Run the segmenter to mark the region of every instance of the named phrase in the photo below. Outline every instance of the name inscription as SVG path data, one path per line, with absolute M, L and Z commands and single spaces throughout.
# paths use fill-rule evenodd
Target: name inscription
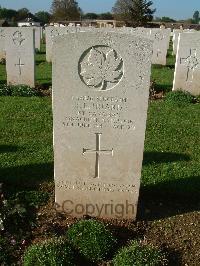
M 73 114 L 65 117 L 65 119 L 63 122 L 63 126 L 68 127 L 85 128 L 102 129 L 108 127 L 115 129 L 122 130 L 135 130 L 135 124 L 133 120 L 127 118 L 122 115 L 127 113 L 128 103 L 128 98 L 110 97 L 103 97 L 105 96 L 100 97 L 82 96 L 78 97 L 72 96 L 72 104 Z

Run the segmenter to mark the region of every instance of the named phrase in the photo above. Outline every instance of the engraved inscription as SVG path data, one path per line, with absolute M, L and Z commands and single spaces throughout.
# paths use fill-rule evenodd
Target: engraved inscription
M 87 149 L 83 148 L 83 155 L 85 155 L 87 153 L 95 153 L 96 155 L 95 172 L 95 178 L 100 178 L 100 155 L 109 155 L 113 156 L 113 147 L 111 150 L 101 149 L 101 137 L 102 133 L 96 133 L 96 148 L 95 150 L 89 149 Z
M 128 118 L 126 114 L 128 98 L 111 97 L 95 96 L 97 97 L 85 96 L 72 96 L 72 113 L 65 117 L 64 121 L 62 121 L 64 127 L 72 127 L 76 128 L 89 129 L 87 128 L 99 130 L 106 128 L 112 128 L 116 130 L 124 130 L 126 131 L 131 130 L 135 130 L 135 124 L 133 120 Z
M 157 32 L 155 35 L 155 39 L 159 41 L 163 40 L 164 39 L 164 35 L 160 32 Z
M 123 76 L 123 60 L 116 51 L 111 48 L 107 46 L 94 46 L 84 52 L 80 59 L 79 64 L 79 75 L 81 79 L 86 85 L 92 89 L 97 89 L 95 90 L 103 91 L 111 89 L 115 87 L 119 83 Z
M 26 65 L 25 64 L 24 65 L 19 57 L 19 62 L 16 64 L 14 65 L 17 66 L 19 71 L 19 75 L 23 74 L 22 73 L 22 67 Z
M 16 31 L 13 35 L 13 41 L 15 45 L 19 46 L 23 45 L 22 44 L 25 40 L 25 39 L 20 31 Z
M 57 188 L 63 189 L 83 191 L 87 191 L 106 192 L 120 192 L 136 193 L 135 186 L 134 184 L 121 184 L 107 183 L 97 182 L 99 183 L 93 182 L 77 181 L 73 182 L 71 181 L 66 180 L 62 181 L 58 181 L 56 184 Z
M 187 68 L 186 81 L 191 82 L 192 82 L 194 74 L 195 69 L 198 67 L 199 67 L 199 61 L 197 57 L 197 50 L 195 49 L 190 49 L 190 55 L 188 57 L 184 58 L 180 58 L 180 64 L 186 66 Z

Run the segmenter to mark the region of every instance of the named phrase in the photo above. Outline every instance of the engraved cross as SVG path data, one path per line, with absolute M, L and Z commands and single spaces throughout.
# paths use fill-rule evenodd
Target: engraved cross
M 194 76 L 194 72 L 196 68 L 200 65 L 199 62 L 198 58 L 197 57 L 197 50 L 195 49 L 190 49 L 190 55 L 188 57 L 184 58 L 180 58 L 180 64 L 186 66 L 187 68 L 187 72 L 186 81 L 191 82 L 192 82 Z
M 18 66 L 19 71 L 19 75 L 23 74 L 22 73 L 22 68 L 21 67 L 25 66 L 25 63 L 24 65 L 19 57 L 19 61 L 16 65 L 15 63 L 15 66 Z
M 101 149 L 101 137 L 102 133 L 95 133 L 96 137 L 96 149 L 94 150 L 91 149 L 87 149 L 83 148 L 83 155 L 85 155 L 87 153 L 95 153 L 96 155 L 95 172 L 95 178 L 100 178 L 100 155 L 104 154 L 105 155 L 109 155 L 113 156 L 113 149 L 109 150 L 103 149 Z

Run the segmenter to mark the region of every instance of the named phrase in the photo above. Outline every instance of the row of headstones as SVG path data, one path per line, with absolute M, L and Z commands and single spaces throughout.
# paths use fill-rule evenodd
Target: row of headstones
M 173 54 L 176 55 L 176 60 L 174 77 L 173 86 L 173 90 L 177 90 L 181 89 L 182 90 L 187 91 L 194 95 L 200 95 L 200 32 L 193 30 L 174 30 L 173 35 Z
M 29 28 L 0 28 L 0 58 L 5 57 L 5 52 L 6 54 L 7 83 L 16 85 L 19 84 L 26 84 L 32 87 L 35 87 L 35 48 L 40 49 L 42 35 L 42 31 L 40 27 Z M 200 32 L 178 30 L 174 30 L 173 35 L 173 53 L 177 55 L 173 86 L 173 90 L 182 89 L 196 95 L 200 94 L 200 89 L 199 60 L 198 56 L 199 52 L 199 46 Z M 127 33 L 133 36 L 149 38 L 153 41 L 153 50 L 151 62 L 154 64 L 166 65 L 166 59 L 171 33 L 170 29 L 157 29 L 135 28 L 104 29 L 68 27 L 59 28 L 53 27 L 46 27 L 46 58 L 47 62 L 52 62 L 52 57 L 53 39 L 57 36 L 78 32 L 84 32 L 101 33 L 106 32 Z
M 142 36 L 150 39 L 153 40 L 153 44 L 152 64 L 155 64 L 166 65 L 167 49 L 168 51 L 169 46 L 171 33 L 171 29 L 154 29 L 148 28 L 150 29 L 144 28 L 127 28 L 129 27 L 118 28 L 112 29 L 114 28 L 103 28 L 99 29 L 90 27 L 64 27 L 60 28 L 56 27 L 46 27 L 45 32 L 46 30 L 46 58 L 47 62 L 51 62 L 52 60 L 52 55 L 53 39 L 54 37 L 70 33 L 81 32 L 91 32 L 95 33 L 100 32 L 106 32 L 125 33 L 134 35 L 138 36 Z
M 0 58 L 7 56 L 6 58 L 7 83 L 15 85 L 21 84 L 25 84 L 34 87 L 35 85 L 35 49 L 41 50 L 40 49 L 42 34 L 42 29 L 39 27 L 28 27 L 24 28 L 0 28 Z M 138 36 L 142 35 L 153 40 L 154 45 L 153 46 L 152 63 L 166 65 L 166 60 L 167 50 L 169 45 L 170 35 L 170 30 L 151 29 L 139 28 L 135 29 L 131 28 L 109 29 L 97 29 L 90 27 L 85 28 L 81 27 L 48 27 L 45 29 L 46 39 L 46 58 L 47 62 L 52 62 L 52 54 L 53 40 L 55 36 L 78 32 L 92 32 L 94 33 L 108 31 L 112 32 L 125 33 Z

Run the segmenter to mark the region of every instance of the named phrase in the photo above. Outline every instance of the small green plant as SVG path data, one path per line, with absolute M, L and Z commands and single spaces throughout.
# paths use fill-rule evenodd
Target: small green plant
M 2 85 L 0 85 L 0 96 L 10 96 L 11 94 L 10 87 L 4 84 Z
M 96 221 L 91 219 L 92 220 L 84 220 L 80 221 L 72 226 L 68 231 L 67 234 L 68 239 L 73 246 L 75 248 L 79 250 L 80 254 L 84 256 L 87 260 L 94 262 L 97 262 L 102 260 L 106 258 L 112 251 L 116 243 L 116 241 L 110 231 L 106 229 L 106 228 L 103 223 L 99 222 Z
M 12 257 L 14 250 L 11 244 L 8 240 L 9 239 L 4 238 L 0 236 L 0 265 L 11 265 L 11 262 L 13 258 Z
M 16 194 L 16 198 L 19 199 L 20 202 L 25 202 L 26 204 L 26 205 L 35 207 L 36 208 L 43 205 L 47 202 L 49 198 L 49 194 L 47 192 L 35 191 L 21 191 Z
M 136 241 L 132 241 L 130 245 L 130 246 L 122 248 L 113 259 L 113 265 L 116 266 L 148 266 L 157 266 L 166 265 L 166 260 L 164 256 L 161 252 L 161 251 L 148 245 L 141 244 Z
M 66 240 L 62 238 L 55 238 L 36 244 L 34 244 L 28 248 L 25 252 L 23 260 L 23 266 L 62 266 L 60 265 L 67 266 L 72 266 L 76 265 L 75 260 L 75 253 L 74 251 Z
M 168 105 L 169 104 L 186 105 L 192 103 L 196 102 L 195 101 L 195 97 L 190 94 L 189 92 L 186 92 L 179 90 L 175 91 L 173 91 L 166 94 L 165 101 Z
M 34 89 L 29 87 L 30 86 L 24 85 L 19 85 L 13 86 L 15 85 L 10 85 L 2 84 L 4 85 L 0 85 L 0 96 L 19 96 L 26 97 L 39 96 L 39 92 Z

